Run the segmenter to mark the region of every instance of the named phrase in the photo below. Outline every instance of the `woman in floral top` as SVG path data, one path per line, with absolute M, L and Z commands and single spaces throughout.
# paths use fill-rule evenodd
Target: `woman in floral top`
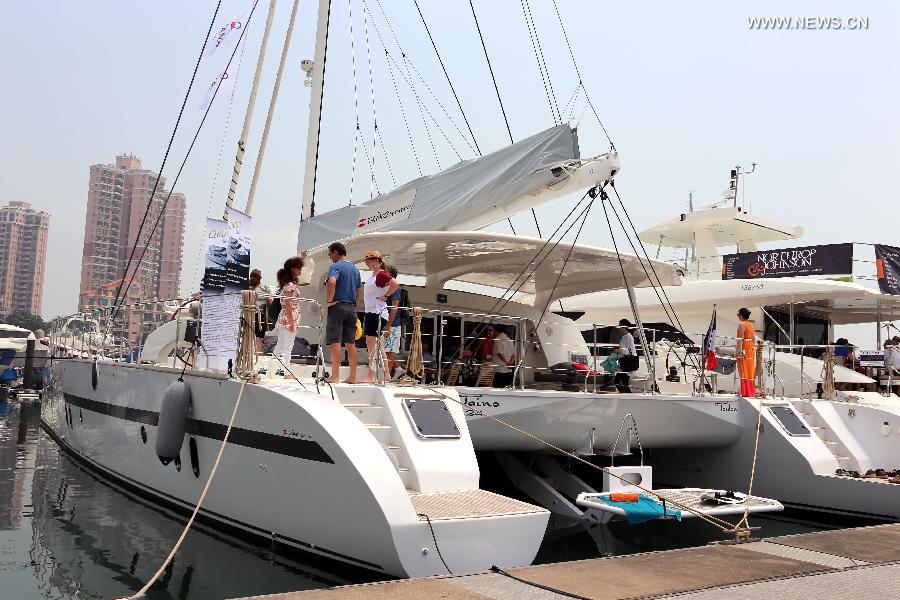
M 297 285 L 303 264 L 302 258 L 294 257 L 285 262 L 284 268 L 278 270 L 277 277 L 280 288 L 279 293 L 281 297 L 281 309 L 276 324 L 277 342 L 273 352 L 275 356 L 279 357 L 286 367 L 290 364 L 291 355 L 299 323 L 300 313 L 299 291 Z

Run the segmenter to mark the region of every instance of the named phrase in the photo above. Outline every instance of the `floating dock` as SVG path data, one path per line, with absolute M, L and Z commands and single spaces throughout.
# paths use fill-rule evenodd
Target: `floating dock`
M 686 600 L 716 600 L 726 598 L 772 600 L 811 598 L 837 600 L 864 598 L 900 598 L 900 524 L 895 524 L 778 537 L 738 544 L 718 544 L 701 547 L 533 566 L 509 570 L 505 573 L 489 572 L 367 584 L 253 597 L 241 600 L 365 600 L 438 598 L 444 600 L 560 600 L 574 597 L 601 600 L 630 600 L 675 597 Z

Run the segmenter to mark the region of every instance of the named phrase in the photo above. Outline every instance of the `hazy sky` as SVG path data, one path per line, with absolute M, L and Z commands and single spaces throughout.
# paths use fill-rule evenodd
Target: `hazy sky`
M 718 200 L 732 165 L 759 162 L 758 173 L 746 179 L 746 198 L 755 213 L 805 228 L 807 243 L 851 241 L 897 243 L 896 166 L 900 157 L 900 4 L 877 2 L 582 2 L 558 0 L 588 90 L 622 157 L 623 169 L 616 182 L 640 229 L 683 212 L 690 189 L 698 205 Z M 76 310 L 89 166 L 128 152 L 138 155 L 146 167 L 157 171 L 215 2 L 15 2 L 5 0 L 6 28 L 0 44 L 6 84 L 0 96 L 4 143 L 0 147 L 1 202 L 20 199 L 52 214 L 43 313 L 46 318 Z M 305 1 L 301 5 L 253 214 L 253 261 L 270 281 L 280 261 L 294 251 L 303 174 L 309 95 L 298 63 L 312 55 L 316 3 Z M 419 175 L 399 108 L 405 110 L 423 171 L 438 170 L 414 97 L 395 68 L 399 101 L 372 20 L 397 60 L 401 59 L 383 17 L 381 5 L 408 56 L 461 129 L 464 125 L 411 0 L 369 0 L 369 34 L 379 126 L 397 184 Z M 361 127 L 371 145 L 372 118 L 362 0 L 333 2 L 317 207 L 321 211 L 347 204 L 355 122 L 348 9 L 352 6 Z M 196 268 L 205 215 L 220 215 L 269 2 L 261 0 L 250 27 L 227 132 L 228 96 L 218 98 L 177 189 L 189 197 L 182 290 L 197 288 Z M 513 133 L 518 140 L 553 124 L 519 0 L 477 0 L 475 4 Z M 509 142 L 466 0 L 419 1 L 483 151 Z M 530 0 L 559 107 L 573 94 L 577 80 L 550 0 Z M 279 0 L 236 207 L 244 205 L 290 8 L 289 0 Z M 868 31 L 751 31 L 748 17 L 868 17 Z M 227 62 L 228 52 L 219 52 L 202 63 L 194 94 L 164 175 L 171 182 L 202 113 L 193 108 L 206 86 Z M 597 154 L 609 148 L 593 117 L 585 116 L 579 129 L 582 154 Z M 609 247 L 609 236 L 600 211 L 590 217 L 581 241 Z M 425 101 L 464 158 L 473 156 L 433 98 Z M 368 200 L 370 171 L 360 152 L 354 203 Z M 430 129 L 441 167 L 459 160 L 433 125 Z M 572 203 L 561 199 L 538 214 L 551 230 Z M 224 0 L 217 23 L 238 15 L 251 0 Z M 376 178 L 382 192 L 392 187 L 381 153 L 376 159 Z M 530 214 L 513 219 L 518 233 L 535 233 Z M 582 94 L 575 103 L 578 113 L 585 106 Z M 429 96 L 413 72 L 420 93 Z

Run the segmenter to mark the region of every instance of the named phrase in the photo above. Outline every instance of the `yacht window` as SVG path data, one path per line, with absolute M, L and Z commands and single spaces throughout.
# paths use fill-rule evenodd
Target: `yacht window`
M 15 339 L 27 338 L 31 332 L 26 331 L 4 330 L 0 330 L 0 338 Z

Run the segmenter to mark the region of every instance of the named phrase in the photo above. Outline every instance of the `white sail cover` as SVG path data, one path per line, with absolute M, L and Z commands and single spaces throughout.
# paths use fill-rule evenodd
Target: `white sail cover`
M 313 248 L 362 233 L 393 230 L 420 231 L 476 230 L 492 224 L 544 201 L 536 197 L 543 191 L 553 187 L 568 177 L 566 170 L 552 169 L 562 163 L 580 158 L 576 132 L 568 123 L 554 127 L 487 155 L 457 164 L 436 174 L 420 178 L 358 206 L 349 206 L 315 216 L 300 223 L 298 238 L 298 250 Z

